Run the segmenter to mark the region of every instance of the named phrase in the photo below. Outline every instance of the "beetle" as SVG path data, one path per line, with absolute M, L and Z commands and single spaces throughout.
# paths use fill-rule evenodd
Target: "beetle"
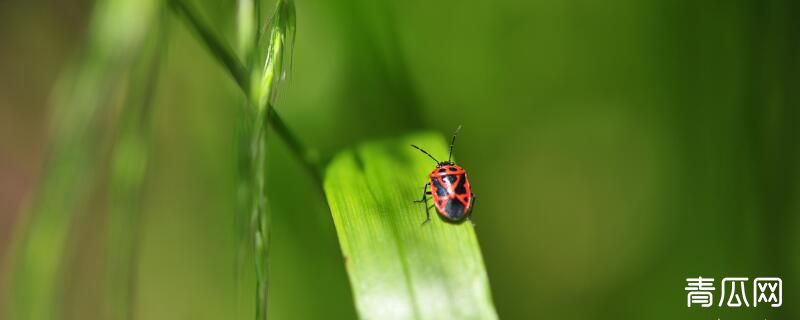
M 426 220 L 422 223 L 424 224 L 430 221 L 430 208 L 435 206 L 439 215 L 448 221 L 453 222 L 458 222 L 465 219 L 470 221 L 470 214 L 474 206 L 475 195 L 471 192 L 471 187 L 468 179 L 466 170 L 452 161 L 452 156 L 456 138 L 461 129 L 460 125 L 454 133 L 451 141 L 448 159 L 447 161 L 439 161 L 429 153 L 416 145 L 410 145 L 434 160 L 437 164 L 433 171 L 428 175 L 429 181 L 424 185 L 422 199 L 413 201 L 416 203 L 425 203 L 426 213 Z M 431 196 L 434 205 L 428 206 L 428 196 Z

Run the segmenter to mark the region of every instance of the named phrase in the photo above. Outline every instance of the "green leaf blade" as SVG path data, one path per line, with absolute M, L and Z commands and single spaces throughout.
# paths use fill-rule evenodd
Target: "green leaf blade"
M 421 225 L 425 218 L 424 205 L 412 201 L 420 198 L 423 186 L 435 164 L 428 158 L 409 146 L 412 142 L 435 154 L 445 155 L 447 151 L 445 140 L 438 134 L 415 134 L 405 138 L 364 144 L 352 150 L 344 151 L 334 158 L 326 172 L 324 186 L 336 227 L 359 314 L 364 319 L 497 319 L 491 297 L 488 280 L 474 228 L 469 222 L 454 224 L 442 221 L 432 209 L 430 223 Z

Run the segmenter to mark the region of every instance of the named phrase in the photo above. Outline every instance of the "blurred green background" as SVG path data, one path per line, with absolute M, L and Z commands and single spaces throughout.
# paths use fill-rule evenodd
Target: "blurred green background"
M 324 159 L 360 141 L 404 134 L 419 129 L 434 129 L 448 136 L 458 124 L 464 125 L 456 152 L 459 163 L 469 170 L 474 191 L 480 198 L 474 216 L 498 314 L 506 319 L 800 319 L 800 26 L 800 1 L 583 1 L 297 1 L 297 37 L 290 77 L 282 86 L 276 106 L 289 126 L 309 145 L 317 147 Z M 234 211 L 236 194 L 235 117 L 239 94 L 234 82 L 182 22 L 174 24 L 154 103 L 152 159 L 145 184 L 134 312 L 139 319 L 230 319 L 236 312 Z M 48 103 L 54 81 L 79 50 L 92 5 L 90 1 L 3 1 L 0 6 L 0 255 L 5 263 L 12 232 L 19 227 L 20 212 L 35 187 L 47 147 Z M 270 196 L 274 224 L 269 315 L 274 319 L 348 319 L 356 316 L 332 221 L 308 174 L 294 161 L 284 143 L 271 137 Z M 100 318 L 103 224 L 103 206 L 88 204 L 69 241 L 66 313 L 68 319 Z M 686 277 L 782 277 L 785 303 L 779 308 L 686 308 Z M 195 1 L 205 17 L 233 43 L 235 5 L 230 1 Z

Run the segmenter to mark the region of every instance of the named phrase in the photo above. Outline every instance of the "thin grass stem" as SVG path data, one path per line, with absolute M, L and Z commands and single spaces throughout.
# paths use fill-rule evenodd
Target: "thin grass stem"
M 317 184 L 318 186 L 322 186 L 322 180 L 321 171 L 317 154 L 314 150 L 308 148 L 294 135 L 280 116 L 276 111 L 274 107 L 270 105 L 267 109 L 270 113 L 268 117 L 271 127 L 277 134 L 286 143 L 293 154 L 300 159 L 306 170 L 310 174 Z
M 321 182 L 319 169 L 313 154 L 288 128 L 276 111 L 270 100 L 275 91 L 272 87 L 275 79 L 281 79 L 283 70 L 277 72 L 269 69 L 269 63 L 265 62 L 264 73 L 262 77 L 261 90 L 255 90 L 251 86 L 251 75 L 233 52 L 199 17 L 197 13 L 187 4 L 182 0 L 171 0 L 172 7 L 188 24 L 198 35 L 215 57 L 219 60 L 232 76 L 244 94 L 248 97 L 251 107 L 261 104 L 266 112 L 262 114 L 267 123 L 275 128 L 284 128 L 276 131 L 281 138 L 288 144 L 294 156 L 303 163 L 306 169 L 316 182 Z M 294 28 L 293 5 L 290 1 L 280 1 L 279 7 L 278 11 L 282 11 L 284 15 L 291 15 L 284 21 L 286 28 L 292 28 L 283 32 L 286 39 L 281 40 L 289 46 L 286 56 L 288 60 L 291 54 Z M 268 48 L 262 52 L 279 52 L 282 56 L 285 51 L 281 48 Z M 260 15 L 260 5 L 255 4 L 255 15 Z M 260 29 L 260 24 L 256 23 L 255 27 Z M 257 91 L 261 91 L 259 95 L 255 95 Z M 280 3 L 285 3 L 281 8 Z
M 195 31 L 200 38 L 215 58 L 223 64 L 226 69 L 232 76 L 239 86 L 248 91 L 250 86 L 250 78 L 247 69 L 237 57 L 231 48 L 217 36 L 207 24 L 203 22 L 198 13 L 188 4 L 182 0 L 171 0 L 169 2 L 172 9 L 187 22 L 193 31 Z

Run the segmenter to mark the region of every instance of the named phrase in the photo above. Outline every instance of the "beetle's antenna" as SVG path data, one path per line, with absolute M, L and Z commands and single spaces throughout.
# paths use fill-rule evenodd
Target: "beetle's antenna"
M 432 159 L 438 164 L 440 162 L 430 154 L 424 150 L 415 145 L 412 144 L 411 146 L 417 149 L 423 153 L 427 155 Z
M 460 131 L 462 126 L 460 125 L 459 125 L 456 130 L 452 138 L 450 148 L 448 159 L 448 162 L 450 162 L 452 158 L 452 154 L 454 147 L 456 138 Z

